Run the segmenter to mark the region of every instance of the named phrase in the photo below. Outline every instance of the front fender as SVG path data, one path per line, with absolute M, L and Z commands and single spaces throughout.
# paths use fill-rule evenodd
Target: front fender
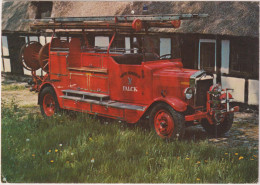
M 155 102 L 159 102 L 158 101 L 164 102 L 168 104 L 175 110 L 179 112 L 183 112 L 186 111 L 187 107 L 187 103 L 178 98 L 174 97 L 161 97 L 156 99 L 155 98 Z

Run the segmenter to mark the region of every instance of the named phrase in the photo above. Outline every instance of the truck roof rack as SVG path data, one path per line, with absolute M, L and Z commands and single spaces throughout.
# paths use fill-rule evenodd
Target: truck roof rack
M 48 18 L 29 20 L 30 22 L 32 21 L 31 26 L 30 24 L 31 29 L 35 30 L 52 29 L 86 29 L 84 30 L 93 29 L 118 29 L 123 30 L 136 31 L 147 30 L 152 27 L 169 28 L 177 28 L 181 25 L 181 20 L 189 20 L 208 17 L 208 14 L 163 14 L 161 15 L 126 15 L 104 16 L 82 17 L 66 17 Z

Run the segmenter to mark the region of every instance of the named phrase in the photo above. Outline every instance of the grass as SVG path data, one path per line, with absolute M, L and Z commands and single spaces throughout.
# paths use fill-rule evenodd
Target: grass
M 7 91 L 16 90 L 14 91 L 18 90 L 22 90 L 26 89 L 25 85 L 10 84 L 2 84 L 2 89 L 3 91 Z
M 250 151 L 246 148 L 219 148 L 207 142 L 207 140 L 199 141 L 176 141 L 167 143 L 156 136 L 152 130 L 148 131 L 138 127 L 130 127 L 125 124 L 117 122 L 109 122 L 89 116 L 85 114 L 77 113 L 76 116 L 62 115 L 57 115 L 51 119 L 46 119 L 37 114 L 30 114 L 16 105 L 13 101 L 10 105 L 2 101 L 2 179 L 12 183 L 62 183 L 173 183 L 256 183 L 258 180 L 258 151 L 254 150 Z

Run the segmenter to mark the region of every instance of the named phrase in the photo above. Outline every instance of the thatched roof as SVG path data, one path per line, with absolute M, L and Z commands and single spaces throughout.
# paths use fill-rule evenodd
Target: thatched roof
M 134 10 L 136 15 L 142 14 L 142 9 L 144 4 L 148 5 L 148 10 L 149 14 L 167 14 L 190 13 L 206 13 L 210 15 L 210 17 L 203 19 L 192 21 L 183 21 L 180 29 L 158 29 L 155 31 L 173 32 L 192 33 L 215 34 L 225 35 L 242 36 L 258 37 L 259 29 L 259 2 L 180 2 L 160 2 L 156 1 L 146 2 L 140 2 L 136 1 L 132 2 L 127 1 L 121 2 L 109 2 L 107 1 L 103 2 L 99 1 L 83 2 L 54 1 L 51 16 L 54 17 L 70 17 L 93 16 L 124 15 L 130 15 L 132 10 Z M 29 29 L 26 25 L 21 24 L 21 19 L 29 18 L 33 18 L 34 7 L 28 1 L 24 2 L 18 1 L 20 2 L 5 2 L 3 5 L 2 30 L 12 30 L 10 31 L 20 30 L 25 31 Z

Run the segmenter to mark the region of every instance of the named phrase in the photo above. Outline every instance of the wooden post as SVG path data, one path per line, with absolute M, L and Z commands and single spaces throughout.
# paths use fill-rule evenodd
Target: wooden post
M 221 83 L 221 40 L 217 35 L 216 40 L 216 77 L 217 75 L 216 80 L 217 83 Z
M 9 52 L 11 67 L 11 73 L 13 74 L 24 75 L 23 67 L 21 62 L 19 60 L 19 56 L 21 47 L 25 44 L 25 39 L 23 37 L 19 37 L 19 35 L 15 34 L 11 34 L 7 36 Z

